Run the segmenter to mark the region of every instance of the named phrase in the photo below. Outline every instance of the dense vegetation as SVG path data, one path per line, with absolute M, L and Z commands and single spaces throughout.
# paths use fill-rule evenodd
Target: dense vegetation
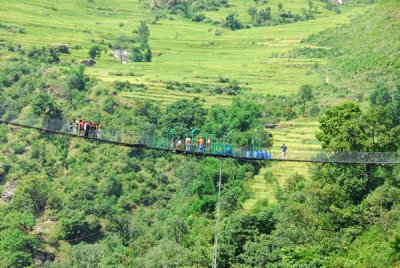
M 0 267 L 44 266 L 49 267 L 209 267 L 211 263 L 219 165 L 218 159 L 185 157 L 148 150 L 123 148 L 117 146 L 51 135 L 47 133 L 0 125 L 0 190 L 7 190 L 13 182 L 17 185 L 10 200 L 0 202 Z M 88 74 L 88 69 L 63 55 L 61 51 L 51 46 L 26 46 L 14 42 L 2 47 L 0 54 L 8 55 L 0 70 L 0 116 L 7 119 L 28 115 L 49 116 L 71 120 L 83 118 L 104 123 L 104 127 L 151 131 L 164 135 L 172 126 L 180 138 L 192 128 L 201 128 L 202 133 L 212 133 L 235 144 L 248 145 L 253 137 L 261 137 L 266 148 L 274 144 L 264 124 L 304 116 L 319 117 L 320 131 L 317 136 L 323 148 L 336 151 L 398 151 L 400 144 L 400 83 L 397 76 L 398 52 L 393 43 L 384 43 L 380 36 L 370 42 L 361 35 L 353 36 L 346 34 L 349 28 L 357 34 L 364 22 L 382 18 L 381 24 L 388 23 L 384 36 L 396 33 L 394 12 L 389 11 L 387 18 L 384 7 L 394 8 L 392 3 L 377 6 L 348 26 L 328 31 L 303 41 L 325 47 L 292 50 L 290 57 L 332 58 L 324 68 L 314 67 L 326 82 L 316 84 L 303 83 L 295 94 L 284 96 L 258 94 L 250 91 L 239 82 L 223 77 L 218 78 L 216 87 L 192 82 L 168 82 L 171 91 L 194 90 L 201 94 L 224 94 L 237 95 L 229 105 L 212 105 L 208 108 L 200 98 L 178 100 L 164 107 L 149 100 L 128 101 L 118 96 L 120 92 L 147 92 L 148 85 L 126 81 L 105 82 Z M 243 203 L 250 195 L 247 185 L 261 169 L 272 165 L 223 160 L 221 208 L 222 218 L 218 262 L 220 267 L 393 267 L 400 264 L 400 168 L 396 166 L 320 164 L 311 166 L 310 177 L 292 176 L 282 185 L 276 185 L 274 192 L 277 203 L 261 200 L 249 211 L 242 210 Z M 362 93 L 365 98 L 328 107 L 320 104 L 331 90 L 345 85 L 352 88 L 354 95 Z M 142 23 L 138 31 L 143 32 L 143 40 L 136 44 L 142 54 L 148 48 L 146 24 Z M 212 5 L 198 6 L 199 11 L 214 7 L 229 8 L 228 1 L 206 1 Z M 103 45 L 92 47 L 86 55 L 97 59 L 101 54 Z M 368 94 L 359 90 L 357 83 L 368 86 Z M 352 43 L 359 39 L 364 46 L 360 48 L 352 47 Z M 276 179 L 272 173 L 267 175 L 266 184 Z M 186 10 L 176 5 L 171 10 L 177 13 Z M 327 73 L 332 73 L 333 83 L 324 79 Z M 377 49 L 368 49 L 374 42 Z M 365 76 L 374 77 L 364 81 Z
M 237 13 L 236 12 L 232 12 L 221 21 L 214 21 L 209 18 L 202 12 L 207 11 L 217 11 L 221 8 L 227 8 L 231 6 L 227 0 L 221 1 L 217 0 L 207 1 L 200 0 L 184 1 L 152 1 L 144 1 L 146 7 L 157 11 L 155 18 L 153 21 L 154 24 L 159 18 L 165 18 L 167 14 L 181 15 L 186 18 L 188 18 L 195 22 L 209 23 L 227 28 L 231 30 L 236 30 L 245 28 L 249 28 L 252 26 L 273 26 L 314 19 L 316 14 L 318 13 L 318 9 L 311 0 L 302 9 L 300 14 L 296 14 L 291 11 L 285 11 L 284 5 L 280 2 L 277 5 L 277 9 L 276 14 L 272 12 L 271 8 L 266 0 L 262 1 L 254 1 L 255 6 L 250 6 L 248 9 L 248 13 L 251 17 L 251 21 L 247 23 L 241 22 Z M 337 6 L 333 5 L 328 2 L 326 8 L 333 10 L 338 13 L 340 12 Z

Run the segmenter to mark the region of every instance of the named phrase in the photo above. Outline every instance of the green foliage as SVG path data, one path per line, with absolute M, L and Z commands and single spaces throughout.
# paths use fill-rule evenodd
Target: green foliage
M 32 110 L 34 114 L 39 116 L 48 115 L 55 115 L 58 111 L 58 109 L 54 99 L 49 95 L 45 93 L 41 93 L 35 97 L 32 103 Z
M 399 127 L 393 125 L 393 119 L 398 120 L 395 118 L 391 119 L 387 117 L 387 112 L 382 106 L 371 108 L 368 114 L 364 115 L 357 104 L 351 103 L 344 103 L 328 109 L 320 119 L 320 126 L 321 132 L 317 133 L 317 137 L 322 143 L 323 148 L 335 151 L 396 151 L 399 145 L 397 138 L 399 134 Z
M 16 196 L 13 200 L 13 204 L 19 211 L 23 211 L 38 215 L 44 211 L 48 197 L 49 191 L 49 183 L 45 177 L 34 174 L 29 174 L 24 180 L 23 186 L 18 188 L 16 192 Z
M 138 39 L 139 46 L 137 47 L 133 47 L 132 50 L 132 61 L 135 62 L 151 62 L 152 58 L 152 53 L 150 47 L 148 43 L 148 39 L 150 35 L 150 32 L 147 25 L 145 21 L 141 21 L 141 23 L 137 31 L 138 35 L 137 39 Z
M 230 13 L 225 19 L 225 23 L 224 21 L 223 26 L 230 29 L 231 30 L 237 30 L 243 28 L 243 26 L 241 22 L 240 22 L 238 18 L 238 14 L 236 13 Z
M 170 90 L 180 91 L 184 92 L 193 93 L 199 93 L 211 95 L 212 94 L 225 94 L 234 96 L 251 89 L 246 87 L 242 86 L 235 80 L 229 82 L 229 79 L 221 78 L 220 81 L 222 83 L 228 83 L 228 85 L 224 86 L 210 84 L 194 83 L 184 82 L 186 83 L 181 83 L 177 81 L 173 82 L 174 81 L 166 81 L 166 88 Z
M 205 15 L 201 13 L 202 14 L 199 14 L 195 15 L 192 19 L 192 21 L 199 22 L 201 22 L 205 20 L 206 19 L 206 15 Z
M 320 119 L 320 126 L 321 132 L 318 133 L 317 137 L 322 143 L 322 147 L 326 149 L 341 150 L 352 150 L 361 151 L 362 145 L 362 141 L 366 137 L 362 133 L 360 126 L 362 114 L 360 107 L 356 104 L 352 103 L 345 103 L 335 106 L 327 110 L 324 115 Z
M 0 220 L 0 266 L 5 267 L 25 267 L 32 264 L 32 257 L 39 245 L 39 241 L 31 234 L 29 232 L 32 228 L 34 224 L 34 217 L 32 214 L 15 212 L 12 212 L 5 215 L 3 214 Z
M 42 62 L 50 64 L 57 63 L 60 61 L 59 57 L 59 53 L 57 49 L 53 48 L 44 47 L 40 48 L 33 47 L 26 52 L 27 57 L 35 61 Z
M 245 145 L 250 145 L 254 137 L 258 137 L 262 139 L 262 146 L 269 146 L 270 144 L 267 132 L 259 128 L 262 115 L 262 106 L 253 102 L 239 98 L 233 99 L 232 107 L 226 108 L 219 106 L 214 106 L 208 111 L 209 122 L 206 123 L 202 129 L 203 132 L 208 133 L 212 133 L 217 137 L 224 137 L 226 141 L 234 144 Z
M 178 101 L 166 107 L 165 113 L 160 117 L 159 121 L 161 133 L 166 133 L 170 129 L 175 129 L 175 135 L 178 137 L 184 137 L 185 133 L 190 131 L 195 128 L 201 128 L 206 120 L 206 111 L 203 107 L 202 103 L 197 99 L 191 100 L 193 101 L 185 100 Z
M 84 65 L 80 65 L 78 69 L 72 69 L 69 75 L 66 79 L 66 85 L 67 89 L 71 91 L 75 89 L 82 91 L 84 91 L 87 89 L 87 85 L 89 81 L 89 79 L 85 74 L 85 67 Z
M 303 116 L 305 116 L 306 110 L 306 103 L 314 99 L 313 90 L 312 92 L 312 87 L 308 84 L 300 86 L 299 95 L 300 100 L 303 105 Z
M 137 103 L 136 110 L 136 114 L 141 117 L 145 117 L 148 122 L 152 124 L 156 124 L 158 121 L 160 112 L 160 108 L 157 104 L 153 102 L 148 100 L 143 100 L 145 101 L 140 101 Z
M 272 211 L 270 209 L 254 215 L 234 216 L 229 218 L 225 223 L 225 227 L 220 236 L 220 243 L 219 264 L 224 267 L 227 267 L 243 262 L 239 259 L 243 258 L 243 254 L 248 246 L 249 242 L 253 241 L 259 236 L 265 234 L 269 234 L 275 229 L 275 223 L 272 217 Z
M 138 29 L 138 39 L 141 50 L 142 49 L 148 48 L 148 39 L 150 35 L 150 31 L 149 30 L 146 22 L 145 21 L 141 21 L 140 25 Z
M 90 57 L 90 58 L 94 59 L 98 57 L 100 57 L 102 49 L 99 45 L 93 45 L 90 49 L 88 53 Z
M 79 241 L 81 240 L 97 234 L 101 226 L 97 218 L 90 215 L 86 216 L 82 211 L 70 210 L 66 210 L 61 214 L 62 218 L 59 222 L 60 230 L 60 238 L 66 240 L 75 241 Z
M 104 245 L 98 244 L 90 245 L 92 244 L 86 244 L 85 242 L 81 242 L 75 246 L 70 249 L 68 256 L 68 262 L 62 264 L 72 267 L 100 267 L 100 262 L 104 255 L 108 253 L 107 249 Z

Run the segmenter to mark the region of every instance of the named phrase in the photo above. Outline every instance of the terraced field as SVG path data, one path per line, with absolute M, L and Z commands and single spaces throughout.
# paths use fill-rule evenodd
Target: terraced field
M 288 179 L 289 178 L 296 174 L 306 176 L 309 172 L 308 167 L 312 164 L 291 162 L 269 162 L 266 167 L 261 169 L 259 174 L 254 177 L 254 179 L 248 182 L 248 186 L 251 192 L 251 198 L 246 201 L 243 206 L 244 210 L 247 211 L 251 210 L 260 200 L 266 200 L 270 203 L 276 202 L 275 193 L 277 187 L 283 187 Z M 288 153 L 287 158 L 290 159 L 292 153 L 312 154 L 319 151 L 320 149 L 319 143 L 315 136 L 318 130 L 318 122 L 314 119 L 297 119 L 295 120 L 281 122 L 277 128 L 272 131 L 274 137 L 275 145 L 273 149 L 273 154 L 279 154 L 279 148 L 282 143 L 285 143 L 288 147 Z
M 104 0 L 88 1 L 73 0 L 69 1 L 54 0 L 49 3 L 37 0 L 27 1 L 3 1 L 0 10 L 0 23 L 22 28 L 22 32 L 11 32 L 0 28 L 0 45 L 11 41 L 27 46 L 51 45 L 57 43 L 66 43 L 70 48 L 70 53 L 62 56 L 66 59 L 78 62 L 87 57 L 89 48 L 96 43 L 101 45 L 105 51 L 94 66 L 87 69 L 87 73 L 107 82 L 120 80 L 146 84 L 148 92 L 128 92 L 120 94 L 129 100 L 137 98 L 154 100 L 166 104 L 176 99 L 197 97 L 204 98 L 207 106 L 216 103 L 228 104 L 229 97 L 220 95 L 208 96 L 201 94 L 189 94 L 167 91 L 164 84 L 168 81 L 215 84 L 220 76 L 239 81 L 240 85 L 251 88 L 253 93 L 287 95 L 297 91 L 301 85 L 307 83 L 312 84 L 318 81 L 318 76 L 309 69 L 314 63 L 325 64 L 325 59 L 298 58 L 294 59 L 281 56 L 297 47 L 302 47 L 301 39 L 310 35 L 347 22 L 368 8 L 362 7 L 343 7 L 341 15 L 324 8 L 322 3 L 314 3 L 318 8 L 316 19 L 297 23 L 270 27 L 257 27 L 234 31 L 207 23 L 197 23 L 183 17 L 169 14 L 154 24 L 149 23 L 150 33 L 150 44 L 153 54 L 153 61 L 149 63 L 134 63 L 120 64 L 118 59 L 112 56 L 112 52 L 109 46 L 113 44 L 118 36 L 124 35 L 134 39 L 134 31 L 142 20 L 151 21 L 154 16 L 151 10 L 145 8 L 139 0 L 117 0 L 112 3 Z M 230 0 L 230 8 L 221 8 L 217 11 L 204 12 L 208 17 L 215 21 L 221 21 L 232 11 L 238 12 L 241 22 L 251 21 L 246 9 L 254 5 L 253 1 Z M 309 6 L 306 0 L 284 2 L 284 9 L 297 14 Z M 278 0 L 272 0 L 267 2 L 273 13 L 277 11 Z M 0 53 L 0 57 L 8 57 L 8 53 Z M 259 8 L 266 8 L 260 4 Z

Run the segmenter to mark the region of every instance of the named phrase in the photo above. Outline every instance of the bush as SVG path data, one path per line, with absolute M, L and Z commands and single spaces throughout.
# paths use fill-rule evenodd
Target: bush
M 82 91 L 86 90 L 86 85 L 89 80 L 89 78 L 85 75 L 84 70 L 85 72 L 85 67 L 82 65 L 80 65 L 78 69 L 79 70 L 72 70 L 70 75 L 66 78 L 66 82 L 67 88 L 71 90 L 76 89 Z
M 27 51 L 27 57 L 34 60 L 38 60 L 38 61 L 51 64 L 53 63 L 57 63 L 60 61 L 59 57 L 59 53 L 57 49 L 53 48 L 41 47 L 43 48 L 38 48 L 34 46 L 35 47 L 33 47 Z
M 101 48 L 99 45 L 93 45 L 90 49 L 88 53 L 90 57 L 90 58 L 94 59 L 98 57 L 100 57 L 102 49 Z
M 199 22 L 201 22 L 205 20 L 206 16 L 203 14 L 199 14 L 195 15 L 192 19 L 192 21 Z
M 243 28 L 243 26 L 241 22 L 240 22 L 238 18 L 238 14 L 236 13 L 230 13 L 225 19 L 225 23 L 224 21 L 223 26 L 232 30 L 237 30 Z

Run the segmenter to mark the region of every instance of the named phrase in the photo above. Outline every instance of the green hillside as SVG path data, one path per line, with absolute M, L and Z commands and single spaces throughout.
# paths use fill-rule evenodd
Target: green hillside
M 81 134 L 94 137 L 126 135 L 135 132 L 135 137 L 156 136 L 159 141 L 170 142 L 170 134 L 174 133 L 176 141 L 185 139 L 185 134 L 195 129 L 195 136 L 206 137 L 241 148 L 259 145 L 279 158 L 282 143 L 288 146 L 287 159 L 292 160 L 298 155 L 312 156 L 321 151 L 321 144 L 327 151 L 400 152 L 400 84 L 399 79 L 400 9 L 396 0 L 385 1 L 349 0 L 342 6 L 328 0 L 252 1 L 226 0 L 132 0 L 10 1 L 0 0 L 0 120 L 21 120 L 27 124 L 48 123 L 47 117 L 64 122 L 84 119 L 102 127 L 90 133 L 88 124 Z M 47 132 L 0 124 L 0 267 L 211 267 L 218 203 L 219 159 L 138 148 L 129 148 L 87 139 L 57 135 Z M 219 233 L 217 267 L 396 267 L 400 266 L 400 166 L 390 165 L 243 161 L 229 158 L 222 161 Z M 113 53 L 126 51 L 128 55 L 125 65 Z M 89 63 L 90 50 L 96 63 Z
M 145 98 L 167 102 L 165 95 L 176 94 L 165 90 L 167 81 L 174 81 L 211 84 L 218 84 L 219 77 L 226 77 L 232 80 L 236 80 L 243 86 L 251 88 L 251 92 L 266 94 L 266 93 L 287 95 L 297 91 L 301 84 L 316 83 L 318 78 L 310 69 L 315 63 L 324 64 L 324 59 L 307 58 L 297 59 L 280 57 L 280 55 L 302 45 L 300 41 L 310 35 L 349 21 L 360 13 L 365 12 L 365 8 L 357 7 L 343 7 L 340 15 L 326 9 L 323 3 L 314 3 L 318 8 L 316 19 L 297 23 L 265 28 L 260 26 L 244 30 L 232 31 L 206 23 L 197 23 L 177 15 L 170 15 L 154 24 L 149 24 L 150 32 L 150 44 L 153 54 L 152 63 L 136 63 L 120 64 L 118 59 L 112 56 L 108 45 L 114 43 L 118 36 L 136 36 L 131 32 L 137 28 L 141 20 L 151 21 L 153 17 L 150 10 L 145 8 L 137 1 L 71 1 L 67 2 L 57 1 L 46 3 L 40 1 L 20 2 L 7 2 L 2 5 L 0 22 L 24 31 L 14 33 L 0 28 L 3 45 L 10 41 L 27 46 L 35 45 L 40 46 L 60 43 L 67 44 L 70 48 L 70 54 L 62 56 L 68 60 L 80 61 L 88 56 L 88 49 L 97 42 L 106 50 L 94 66 L 87 70 L 88 74 L 93 75 L 105 81 L 126 80 L 135 83 L 143 83 L 150 89 L 145 94 L 134 92 L 121 94 L 125 97 Z M 216 20 L 221 20 L 231 11 L 238 11 L 239 19 L 248 20 L 247 8 L 254 4 L 250 1 L 244 5 L 242 1 L 232 1 L 230 8 L 222 8 L 217 12 L 207 12 Z M 308 6 L 307 1 L 294 1 L 283 6 L 287 10 L 296 12 Z M 278 1 L 270 1 L 267 6 L 272 7 L 272 14 L 276 12 Z M 214 104 L 216 98 L 199 95 Z M 223 34 L 216 35 L 217 31 Z

